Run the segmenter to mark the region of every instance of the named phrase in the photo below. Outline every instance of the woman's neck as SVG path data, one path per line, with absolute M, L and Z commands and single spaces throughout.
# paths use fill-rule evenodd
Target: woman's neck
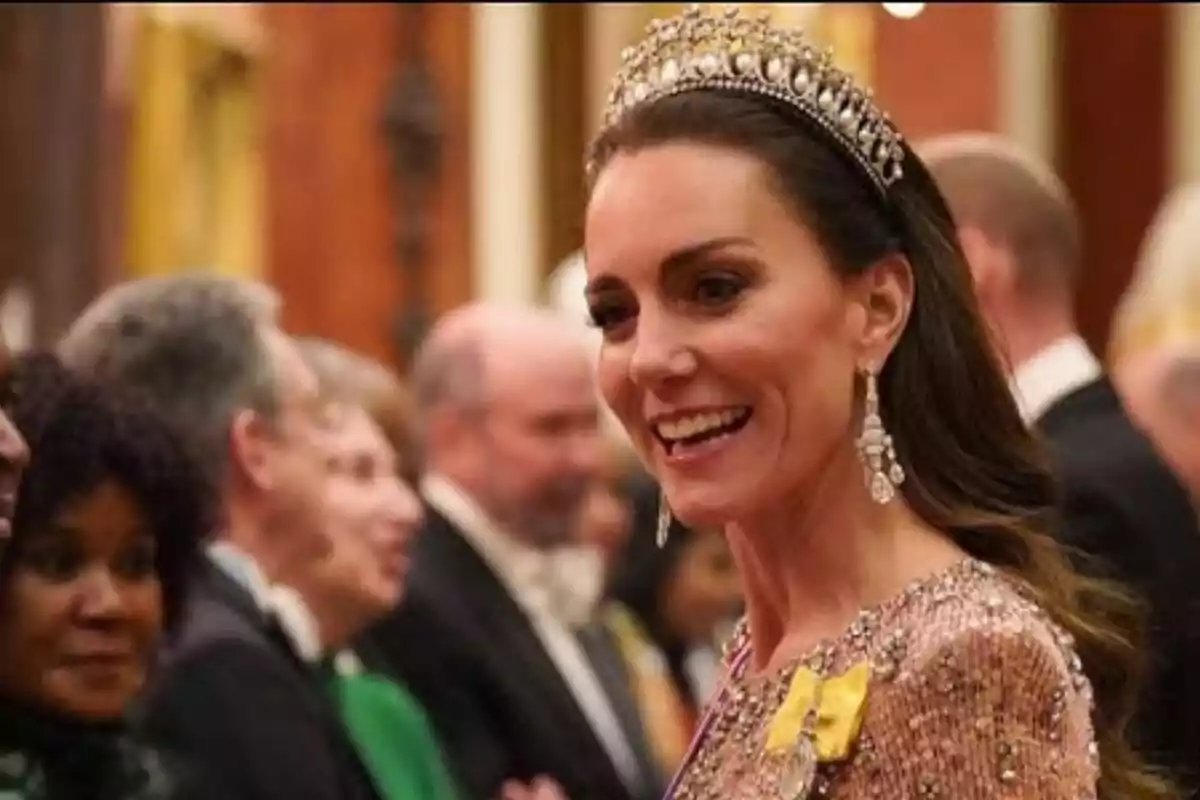
M 862 469 L 853 453 L 821 470 L 818 480 L 787 495 L 797 499 L 766 510 L 759 516 L 731 524 L 728 528 L 729 543 L 744 578 L 747 614 L 755 671 L 770 671 L 804 654 L 820 641 L 839 636 L 863 609 L 876 605 L 902 591 L 911 581 L 955 563 L 963 555 L 949 539 L 928 526 L 911 511 L 900 497 L 885 506 L 872 501 L 861 478 Z
M 120 734 L 125 728 L 124 717 L 91 719 L 78 716 L 40 704 L 15 698 L 0 692 L 0 749 L 12 747 L 54 751 L 65 746 L 74 746 L 88 738 L 106 739 Z

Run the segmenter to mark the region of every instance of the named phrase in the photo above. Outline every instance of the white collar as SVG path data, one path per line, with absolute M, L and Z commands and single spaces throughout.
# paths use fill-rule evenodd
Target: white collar
M 207 548 L 210 559 L 224 572 L 246 590 L 263 613 L 273 616 L 298 657 L 307 662 L 312 663 L 320 659 L 323 651 L 318 624 L 308 605 L 298 591 L 286 585 L 271 583 L 255 560 L 243 550 L 228 542 L 215 542 Z
M 532 547 L 504 530 L 491 519 L 475 500 L 445 476 L 430 472 L 421 481 L 421 493 L 425 500 L 457 528 L 497 576 L 513 598 L 528 611 L 549 614 L 571 625 L 580 625 L 590 617 L 598 598 L 601 579 L 602 559 L 595 559 L 596 580 L 590 580 L 592 559 L 578 548 L 568 547 L 545 551 Z
M 315 663 L 321 659 L 324 649 L 316 619 L 301 594 L 291 587 L 281 584 L 275 584 L 271 590 L 270 606 L 281 629 L 291 644 L 296 655 L 308 663 Z
M 207 555 L 219 569 L 249 593 L 256 605 L 265 612 L 270 606 L 270 582 L 259 565 L 250 555 L 240 548 L 226 541 L 218 541 L 207 546 Z
M 1009 384 L 1026 424 L 1033 424 L 1057 402 L 1075 390 L 1101 377 L 1103 372 L 1101 364 L 1081 337 L 1073 334 L 1061 338 L 1040 351 L 1016 368 Z

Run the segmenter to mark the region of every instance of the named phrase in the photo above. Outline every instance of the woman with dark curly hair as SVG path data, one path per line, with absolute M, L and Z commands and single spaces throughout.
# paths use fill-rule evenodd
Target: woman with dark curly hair
M 127 396 L 68 372 L 51 356 L 36 355 L 19 358 L 10 377 L 12 421 L 35 450 L 19 488 L 11 544 L 0 559 L 0 720 L 0 796 L 36 800 L 155 800 L 180 797 L 177 782 L 158 756 L 129 737 L 124 721 L 129 704 L 145 682 L 161 635 L 171 630 L 181 616 L 187 574 L 210 525 L 213 506 L 207 486 L 183 442 L 162 420 Z

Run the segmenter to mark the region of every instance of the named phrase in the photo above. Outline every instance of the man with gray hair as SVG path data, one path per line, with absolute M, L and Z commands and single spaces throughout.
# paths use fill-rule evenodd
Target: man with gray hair
M 413 549 L 413 563 L 407 600 L 373 634 L 372 643 L 421 701 L 438 730 L 468 800 L 489 800 L 501 795 L 508 780 L 529 784 L 553 778 L 572 800 L 627 800 L 662 796 L 625 675 L 614 673 L 606 644 L 595 637 L 578 600 L 580 589 L 565 566 L 588 494 L 602 466 L 603 448 L 593 370 L 573 325 L 549 310 L 472 304 L 443 316 L 418 353 L 412 379 L 421 418 L 425 474 L 421 484 L 427 522 Z
M 132 281 L 111 289 L 84 312 L 59 344 L 60 357 L 73 369 L 139 390 L 192 439 L 223 499 L 224 525 L 214 533 L 182 631 L 165 651 L 162 666 L 148 692 L 144 712 L 145 733 L 158 744 L 189 761 L 230 800 L 372 800 L 376 795 L 303 658 L 313 646 L 312 633 L 295 624 L 297 616 L 284 614 L 279 585 L 318 567 L 331 548 L 320 511 L 327 475 L 323 410 L 316 379 L 277 321 L 278 298 L 264 285 L 197 273 Z
M 1084 567 L 1132 585 L 1149 602 L 1148 637 L 1149 669 L 1139 717 L 1135 722 L 1135 741 L 1151 761 L 1177 770 L 1189 787 L 1200 773 L 1200 688 L 1192 674 L 1200 662 L 1200 639 L 1191 633 L 1200 609 L 1200 535 L 1188 495 L 1146 437 L 1134 427 L 1099 362 L 1077 331 L 1073 311 L 1075 296 L 1082 283 L 1083 262 L 1080 224 L 1069 193 L 1050 168 L 1002 137 L 988 134 L 957 134 L 929 141 L 917 147 L 958 223 L 959 238 L 973 275 L 980 307 L 1012 372 L 1012 388 L 1025 420 L 1045 436 L 1063 491 L 1060 537 L 1089 558 Z

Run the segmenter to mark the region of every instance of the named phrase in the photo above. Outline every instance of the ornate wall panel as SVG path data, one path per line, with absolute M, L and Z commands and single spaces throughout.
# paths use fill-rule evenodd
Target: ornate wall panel
M 0 8 L 0 97 L 5 109 L 0 125 L 0 227 L 0 290 L 19 285 L 24 300 L 15 304 L 33 312 L 31 326 L 22 325 L 22 337 L 42 345 L 51 344 L 96 292 L 106 258 L 104 234 L 110 198 L 104 197 L 105 173 L 103 168 L 105 103 L 104 82 L 105 7 L 98 4 L 53 4 L 43 7 L 26 4 L 8 4 Z
M 1094 350 L 1104 353 L 1113 308 L 1129 281 L 1142 237 L 1169 183 L 1168 76 L 1170 70 L 1169 27 L 1171 4 L 1147 3 L 1112 4 L 1068 3 L 1057 7 L 1057 43 L 1059 58 L 1057 165 L 1075 198 L 1083 221 L 1085 245 L 1084 280 L 1078 300 L 1079 323 Z
M 260 54 L 258 7 L 253 4 L 156 4 L 117 6 L 129 30 L 124 44 L 129 50 L 128 142 L 124 155 L 126 174 L 126 209 L 123 263 L 131 276 L 162 274 L 189 269 L 206 269 L 229 274 L 257 276 L 262 268 L 262 207 L 261 94 L 258 70 Z
M 872 5 L 875 20 L 873 82 L 881 103 L 897 121 L 910 140 L 962 129 L 995 131 L 1000 126 L 998 27 L 998 6 L 992 3 L 967 4 L 931 3 L 914 19 L 900 19 L 890 15 L 879 5 Z
M 283 4 L 265 6 L 267 38 L 264 61 L 267 272 L 286 298 L 285 323 L 294 331 L 330 337 L 383 360 L 401 362 L 433 314 L 470 297 L 469 154 L 469 7 L 465 4 Z
M 542 75 L 541 124 L 546 133 L 542 167 L 542 206 L 544 239 L 539 273 L 546 274 L 582 245 L 582 218 L 585 202 L 583 176 L 584 153 L 589 137 L 587 129 L 588 116 L 586 83 L 586 6 L 576 3 L 540 5 L 542 17 L 540 67 Z

